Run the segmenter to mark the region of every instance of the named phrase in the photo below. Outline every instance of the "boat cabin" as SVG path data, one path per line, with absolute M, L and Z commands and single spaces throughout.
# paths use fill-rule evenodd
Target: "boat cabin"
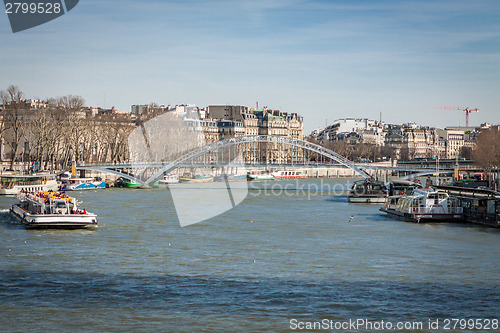
M 387 190 L 383 182 L 374 180 L 362 180 L 360 181 L 356 181 L 353 185 L 351 190 L 351 194 L 355 195 L 383 195 L 387 194 Z

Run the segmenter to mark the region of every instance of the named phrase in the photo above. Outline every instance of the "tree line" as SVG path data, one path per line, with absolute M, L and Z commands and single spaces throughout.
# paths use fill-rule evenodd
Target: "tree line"
M 0 137 L 2 150 L 6 150 L 1 155 L 9 160 L 11 170 L 16 162 L 34 162 L 42 169 L 61 169 L 70 166 L 73 161 L 82 162 L 99 162 L 103 163 L 128 161 L 127 139 L 129 134 L 135 127 L 130 120 L 111 114 L 94 116 L 83 111 L 85 100 L 80 96 L 69 95 L 61 97 L 47 99 L 43 107 L 31 109 L 26 107 L 24 93 L 16 86 L 11 85 L 5 90 L 0 90 L 0 99 L 2 106 L 0 121 Z

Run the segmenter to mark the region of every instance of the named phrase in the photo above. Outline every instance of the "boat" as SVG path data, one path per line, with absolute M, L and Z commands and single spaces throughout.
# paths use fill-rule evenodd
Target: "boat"
M 215 182 L 224 181 L 236 181 L 245 180 L 247 176 L 245 175 L 227 174 L 224 174 L 216 176 L 215 175 L 214 180 Z
M 115 182 L 115 187 L 120 187 L 135 188 L 141 186 L 141 184 L 139 184 L 127 178 L 123 177 L 119 177 Z
M 60 186 L 60 182 L 56 178 L 56 174 L 40 174 L 36 175 L 0 175 L 0 195 L 16 195 L 22 191 L 30 192 L 35 191 L 50 191 L 48 190 L 57 191 Z
M 388 184 L 386 184 L 387 189 L 388 187 L 388 195 L 391 196 L 399 196 L 408 195 L 412 193 L 415 189 L 419 188 L 423 188 L 423 186 L 420 182 L 402 179 L 396 178 L 395 179 L 391 179 Z
M 457 205 L 463 208 L 463 212 L 467 222 L 495 227 L 500 227 L 500 192 L 487 188 L 472 188 L 460 186 L 445 186 L 439 185 L 434 187 L 444 191 L 457 200 Z
M 174 173 L 170 173 L 166 175 L 162 179 L 157 182 L 160 184 L 164 184 L 179 183 L 179 177 Z
M 399 199 L 404 196 L 409 195 L 416 189 L 422 189 L 423 187 L 421 183 L 413 181 L 401 179 L 392 179 L 385 185 L 388 189 L 388 196 L 385 201 L 383 208 L 389 210 L 393 211 L 396 207 Z
M 366 179 L 355 181 L 352 187 L 349 192 L 348 197 L 348 202 L 351 203 L 384 203 L 388 194 L 387 188 L 383 182 L 372 178 L 370 179 Z
M 180 182 L 179 177 L 176 175 L 178 174 L 170 173 L 166 175 L 164 175 L 163 179 L 160 180 L 156 183 L 155 183 L 158 187 L 162 188 L 167 187 L 168 184 L 175 184 Z
M 140 183 L 138 183 L 134 181 L 124 177 L 120 177 L 115 181 L 114 185 L 115 187 L 134 188 L 149 188 L 153 187 L 158 186 L 159 182 L 156 182 L 152 185 L 154 186 L 146 186 Z
M 248 181 L 263 180 L 273 180 L 276 178 L 268 171 L 264 172 L 258 173 L 248 173 L 247 175 L 247 179 Z
M 308 177 L 307 173 L 303 171 L 293 170 L 283 170 L 279 171 L 273 172 L 271 174 L 277 179 L 296 178 L 304 178 Z
M 89 212 L 84 209 L 79 208 L 79 202 L 74 198 L 68 196 L 62 192 L 43 191 L 27 192 L 22 191 L 17 196 L 19 202 L 12 205 L 10 210 L 11 214 L 20 220 L 26 228 L 61 228 L 66 229 L 93 228 L 97 227 L 97 215 Z
M 433 189 L 415 189 L 410 195 L 404 196 L 389 196 L 383 206 L 379 209 L 390 217 L 405 221 L 418 222 L 456 222 L 465 221 L 465 217 L 463 213 L 463 208 L 458 206 L 456 200 L 452 198 L 444 191 Z
M 201 175 L 195 176 L 189 175 L 185 175 L 179 179 L 179 182 L 182 183 L 198 183 L 213 182 L 214 177 L 210 175 Z
M 106 183 L 97 177 L 95 178 L 72 178 L 64 179 L 61 187 L 61 191 L 79 190 L 100 189 L 106 188 Z

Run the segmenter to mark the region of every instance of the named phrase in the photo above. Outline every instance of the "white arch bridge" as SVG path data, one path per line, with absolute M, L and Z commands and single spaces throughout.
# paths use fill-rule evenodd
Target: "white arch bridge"
M 126 178 L 144 185 L 151 185 L 160 179 L 166 174 L 179 167 L 187 165 L 191 162 L 204 156 L 211 155 L 226 151 L 226 159 L 229 155 L 228 163 L 224 165 L 216 165 L 222 167 L 230 165 L 237 165 L 246 166 L 242 161 L 230 160 L 231 152 L 232 147 L 242 147 L 249 144 L 266 144 L 282 145 L 291 147 L 296 150 L 301 149 L 305 152 L 311 152 L 351 169 L 365 178 L 372 178 L 369 174 L 362 170 L 351 161 L 331 150 L 319 145 L 306 141 L 284 136 L 266 135 L 250 135 L 230 138 L 208 144 L 193 150 L 170 162 L 148 162 L 117 164 L 80 164 L 75 167 L 80 170 L 90 170 L 110 173 Z M 143 172 L 141 176 L 137 174 L 133 175 L 126 171 L 131 169 L 136 170 L 149 170 L 149 173 Z M 213 163 L 205 163 L 205 167 L 213 166 Z M 269 149 L 267 145 L 262 150 Z M 301 165 L 297 161 L 296 166 Z M 232 157 L 236 157 L 235 153 Z M 200 162 L 199 166 L 203 166 Z

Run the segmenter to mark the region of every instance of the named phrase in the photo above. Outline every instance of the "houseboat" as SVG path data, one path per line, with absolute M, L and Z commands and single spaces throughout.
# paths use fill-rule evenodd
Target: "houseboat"
M 411 195 L 399 197 L 400 196 L 389 196 L 380 211 L 385 213 L 390 217 L 405 221 L 418 222 L 458 222 L 465 221 L 465 217 L 463 213 L 463 208 L 458 206 L 456 201 L 443 191 L 432 189 L 415 189 Z
M 41 174 L 37 175 L 0 175 L 0 195 L 16 195 L 22 191 L 28 192 L 37 191 L 57 191 L 60 186 L 60 182 L 56 180 L 56 175 L 52 174 Z
M 279 171 L 273 172 L 271 174 L 273 175 L 275 179 L 279 179 L 296 178 L 306 178 L 308 177 L 307 173 L 303 171 L 291 170 L 283 170 Z
M 29 192 L 22 191 L 17 196 L 19 202 L 12 205 L 10 210 L 11 214 L 20 220 L 26 228 L 62 228 L 66 229 L 89 228 L 93 228 L 97 227 L 97 215 L 89 212 L 78 207 L 79 202 L 75 198 L 69 197 L 65 194 L 60 192 L 45 192 L 41 191 Z
M 384 183 L 380 181 L 373 179 L 362 179 L 364 180 L 355 181 L 353 185 L 348 194 L 348 203 L 368 203 L 370 204 L 375 203 L 384 203 L 388 193 L 387 189 Z
M 106 183 L 97 177 L 95 178 L 70 178 L 62 180 L 61 191 L 81 190 L 100 189 L 106 188 Z

